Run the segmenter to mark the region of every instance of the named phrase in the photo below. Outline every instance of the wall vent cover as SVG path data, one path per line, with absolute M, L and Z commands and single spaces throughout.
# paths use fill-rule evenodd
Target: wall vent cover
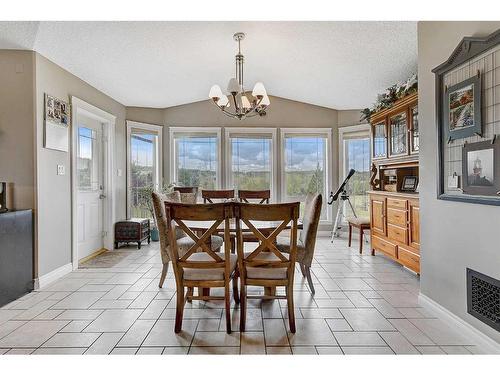
M 500 331 L 500 280 L 498 280 L 473 270 L 467 268 L 467 311 L 472 315 L 486 324 L 498 331 Z

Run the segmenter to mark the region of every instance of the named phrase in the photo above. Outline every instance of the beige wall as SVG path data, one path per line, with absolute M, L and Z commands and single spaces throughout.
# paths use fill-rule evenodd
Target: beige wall
M 419 121 L 421 129 L 420 171 L 421 237 L 421 293 L 429 297 L 447 309 L 500 343 L 500 334 L 467 313 L 466 306 L 466 266 L 500 280 L 500 237 L 498 227 L 500 220 L 500 207 L 437 200 L 436 180 L 437 172 L 436 160 L 437 154 L 435 93 L 434 76 L 430 71 L 446 60 L 464 36 L 485 36 L 500 28 L 500 22 L 418 22 Z
M 0 50 L 0 177 L 0 181 L 8 182 L 8 207 L 12 209 L 35 208 L 35 194 L 34 165 L 35 161 L 34 144 L 34 127 L 33 123 L 34 115 L 34 52 L 28 51 L 6 50 Z
M 117 177 L 116 168 L 125 171 L 125 107 L 39 54 L 36 54 L 36 120 L 37 154 L 38 206 L 38 276 L 44 275 L 71 262 L 71 184 L 70 153 L 47 149 L 43 147 L 43 136 L 44 92 L 66 101 L 70 101 L 70 96 L 75 96 L 99 108 L 116 116 L 115 143 L 115 168 L 113 172 L 115 181 L 116 219 L 125 218 L 125 172 L 121 177 Z M 56 174 L 58 164 L 64 165 L 66 169 L 66 174 L 62 176 Z
M 341 127 L 356 125 L 363 124 L 361 123 L 366 123 L 366 121 L 361 122 L 361 109 L 357 109 L 353 110 L 344 110 L 338 111 L 338 126 Z
M 149 124 L 160 125 L 164 125 L 164 115 L 165 109 L 150 108 L 136 107 L 126 107 L 126 119 L 132 121 L 141 122 Z

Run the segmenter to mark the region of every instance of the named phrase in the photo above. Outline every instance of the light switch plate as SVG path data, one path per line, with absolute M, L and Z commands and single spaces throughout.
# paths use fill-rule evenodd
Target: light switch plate
M 65 175 L 65 166 L 63 165 L 57 165 L 57 175 Z
M 117 169 L 117 176 L 120 177 L 122 176 L 122 169 Z

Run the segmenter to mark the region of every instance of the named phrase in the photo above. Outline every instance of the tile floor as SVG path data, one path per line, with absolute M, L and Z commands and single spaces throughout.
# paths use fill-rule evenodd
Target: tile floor
M 77 270 L 42 290 L 27 295 L 0 309 L 0 354 L 460 354 L 483 353 L 468 338 L 448 326 L 418 304 L 419 280 L 415 275 L 381 255 L 373 257 L 367 252 L 361 256 L 357 253 L 357 243 L 351 249 L 347 248 L 345 240 L 339 239 L 332 245 L 327 238 L 318 238 L 313 269 L 316 294 L 312 296 L 300 272 L 296 272 L 295 295 L 297 333 L 292 335 L 288 330 L 286 301 L 268 301 L 250 300 L 247 318 L 247 333 L 238 333 L 239 311 L 233 302 L 233 334 L 226 334 L 222 302 L 216 301 L 207 303 L 196 301 L 186 306 L 182 333 L 177 335 L 173 332 L 175 312 L 175 285 L 171 269 L 163 289 L 157 287 L 161 267 L 158 244 L 152 244 L 139 250 L 131 250 L 130 255 L 113 268 Z

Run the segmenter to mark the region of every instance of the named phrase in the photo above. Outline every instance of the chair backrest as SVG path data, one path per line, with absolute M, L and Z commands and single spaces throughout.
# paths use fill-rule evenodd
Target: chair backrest
M 234 198 L 234 190 L 202 190 L 202 194 L 203 202 L 206 203 L 214 203 L 212 199 L 230 199 Z
M 228 278 L 230 274 L 230 251 L 229 220 L 232 215 L 232 206 L 227 204 L 221 203 L 209 205 L 172 203 L 166 202 L 165 206 L 167 225 L 169 229 L 169 235 L 171 247 L 172 261 L 176 276 L 182 280 L 184 269 L 189 268 L 204 269 L 225 268 L 225 277 Z M 211 249 L 209 242 L 211 235 L 216 233 L 222 223 L 224 223 L 224 255 L 218 254 Z M 186 252 L 180 255 L 175 235 L 174 229 L 176 225 L 192 239 L 194 243 Z M 201 236 L 197 236 L 184 222 L 184 220 L 201 221 L 213 221 L 211 227 L 207 230 Z M 195 261 L 187 259 L 200 249 L 212 258 L 208 261 Z
M 198 191 L 198 187 L 193 187 L 175 186 L 172 190 L 177 191 L 181 194 L 181 201 L 184 203 L 193 203 L 193 204 L 197 202 Z
M 167 263 L 170 259 L 167 249 L 169 243 L 167 223 L 165 209 L 165 202 L 174 202 L 181 203 L 180 193 L 176 191 L 165 194 L 154 192 L 152 194 L 152 199 L 155 217 L 158 228 L 160 240 L 160 249 L 163 263 Z
M 188 187 L 180 186 L 176 186 L 172 188 L 174 189 L 172 190 L 177 191 L 181 193 L 192 193 L 197 194 L 198 192 L 198 187 Z
M 313 258 L 316 239 L 321 213 L 322 203 L 322 194 L 313 194 L 309 193 L 306 197 L 304 211 L 302 221 L 303 229 L 301 230 L 299 238 L 300 242 L 305 248 L 305 253 L 303 262 L 310 266 Z
M 269 203 L 270 195 L 270 190 L 238 190 L 238 197 L 240 201 L 246 203 L 250 203 L 249 200 L 260 200 L 258 203 L 260 204 Z
M 297 224 L 299 215 L 300 203 L 294 203 L 268 204 L 264 210 L 260 204 L 253 204 L 241 203 L 234 205 L 234 212 L 236 219 L 237 243 L 238 241 L 237 250 L 240 273 L 244 279 L 247 267 L 280 268 L 287 268 L 287 275 L 292 278 L 294 269 L 297 251 Z M 256 237 L 261 241 L 255 250 L 245 256 L 243 246 L 243 238 L 242 223 L 244 223 Z M 288 258 L 276 248 L 275 244 L 277 236 L 291 224 L 290 233 L 290 252 Z M 277 222 L 274 229 L 270 234 L 261 232 L 254 224 L 259 221 L 272 222 Z M 276 256 L 278 260 L 260 260 L 255 258 L 264 250 L 268 250 Z

